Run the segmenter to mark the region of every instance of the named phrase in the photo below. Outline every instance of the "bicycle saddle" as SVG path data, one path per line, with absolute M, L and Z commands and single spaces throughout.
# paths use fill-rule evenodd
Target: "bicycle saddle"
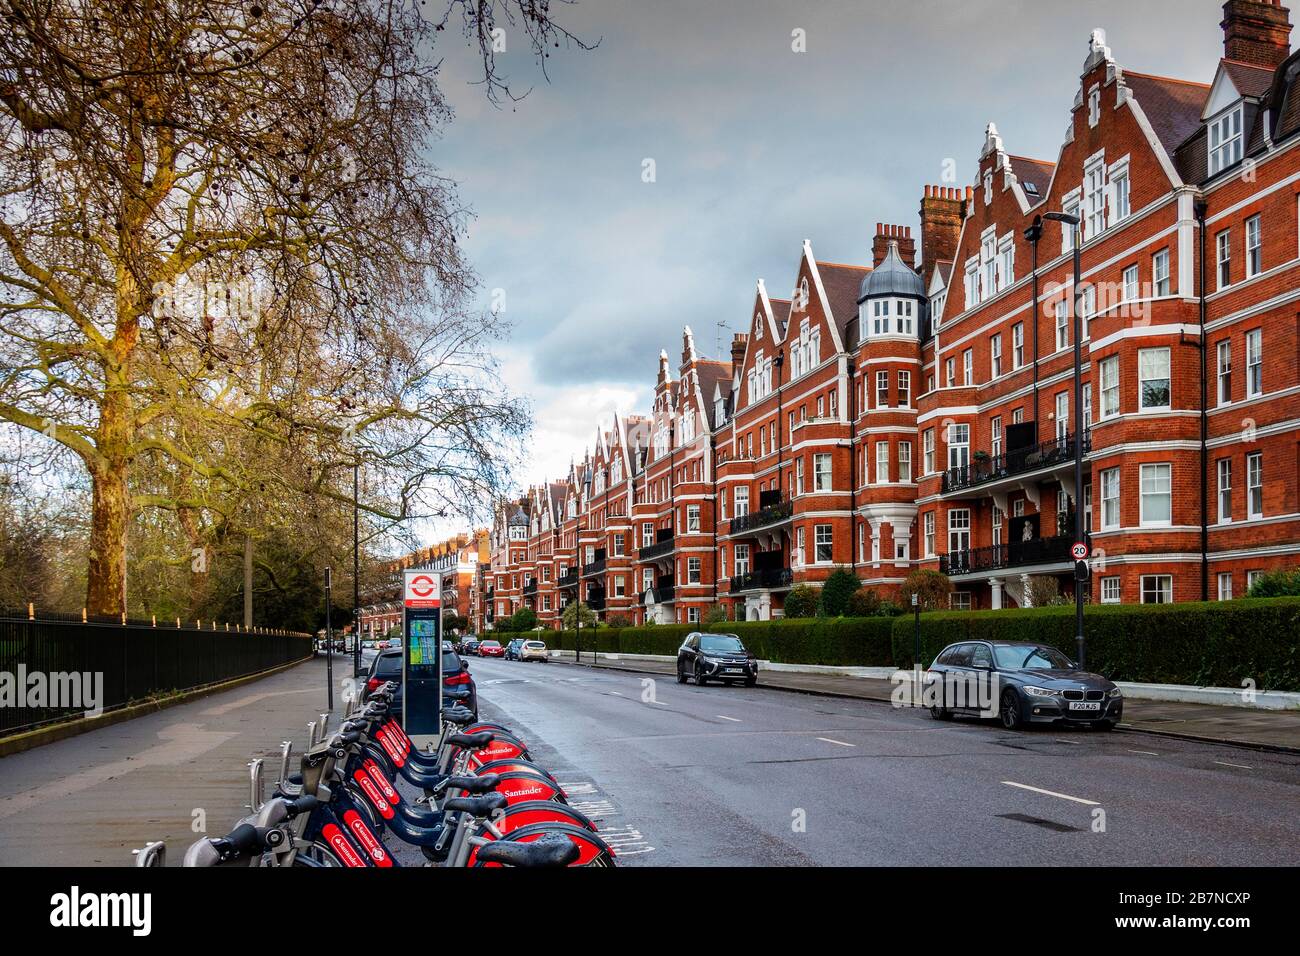
M 488 774 L 480 776 L 456 775 L 445 778 L 444 789 L 458 789 L 470 794 L 483 794 L 492 792 L 496 787 L 500 779 L 497 774 Z
M 465 689 L 451 688 L 453 689 L 444 689 L 443 694 L 444 699 L 456 701 L 463 701 L 468 699 L 471 695 L 469 690 Z
M 507 799 L 501 794 L 492 793 L 483 796 L 450 798 L 444 802 L 442 809 L 448 812 L 464 812 L 479 818 L 485 818 L 491 816 L 496 810 L 503 809 L 507 806 Z
M 475 750 L 484 748 L 496 738 L 489 730 L 474 734 L 450 734 L 446 739 L 448 743 L 458 747 Z
M 476 860 L 480 863 L 493 863 L 517 867 L 565 867 L 578 859 L 580 852 L 578 845 L 563 834 L 541 836 L 530 842 L 519 842 L 508 840 L 498 840 L 479 847 Z
M 455 705 L 444 710 L 443 714 L 443 718 L 446 722 L 454 724 L 466 725 L 475 721 L 475 715 L 468 709 L 461 705 Z

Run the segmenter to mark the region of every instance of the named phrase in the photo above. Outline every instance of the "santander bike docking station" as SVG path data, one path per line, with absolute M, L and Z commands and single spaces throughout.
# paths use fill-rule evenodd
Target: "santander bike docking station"
M 401 719 L 404 730 L 417 750 L 426 750 L 440 743 L 442 679 L 440 576 L 426 571 L 406 568 L 403 572 L 404 584 L 403 664 L 403 706 Z

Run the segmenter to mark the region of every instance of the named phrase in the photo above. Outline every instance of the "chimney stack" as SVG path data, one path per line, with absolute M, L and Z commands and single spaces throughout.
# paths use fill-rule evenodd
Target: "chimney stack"
M 731 355 L 733 374 L 740 369 L 743 363 L 748 341 L 748 334 L 742 333 L 734 333 L 731 348 Z
M 886 256 L 890 241 L 897 241 L 900 258 L 910 267 L 914 267 L 915 257 L 915 243 L 909 227 L 881 223 L 877 223 L 877 228 L 873 243 L 873 268 L 879 267 Z
M 1291 26 L 1288 9 L 1282 6 L 1280 0 L 1229 0 L 1223 5 L 1224 54 L 1227 59 L 1243 62 L 1272 70 L 1277 68 L 1289 55 Z
M 939 261 L 951 261 L 955 258 L 965 212 L 965 200 L 970 198 L 970 187 L 965 198 L 959 188 L 940 186 L 926 186 L 920 209 L 922 256 L 921 277 L 928 285 L 935 263 Z

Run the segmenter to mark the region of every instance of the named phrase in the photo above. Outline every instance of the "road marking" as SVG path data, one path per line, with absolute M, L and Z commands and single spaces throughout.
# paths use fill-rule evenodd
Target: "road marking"
M 846 747 L 855 747 L 856 745 L 830 738 L 824 737 L 816 737 L 817 740 L 841 746 Z
M 1159 756 L 1159 754 L 1155 752 L 1148 751 L 1142 750 L 1137 750 L 1129 749 L 1129 752 L 1137 754 L 1150 755 L 1155 756 Z
M 1253 768 L 1249 766 L 1215 760 L 1214 763 L 1221 765 L 1242 769 L 1253 770 Z
M 1054 738 L 1055 741 L 1058 742 L 1071 745 L 1077 745 L 1080 742 L 1061 738 Z
M 659 706 L 670 706 L 666 703 L 662 702 L 652 699 L 643 702 Z
M 622 692 L 614 691 L 609 691 L 608 694 L 614 696 L 624 696 L 620 693 Z
M 739 719 L 730 717 L 723 715 L 715 715 L 717 719 L 721 719 L 726 721 L 737 722 L 743 722 Z
M 1031 786 L 1011 781 L 1002 781 L 1002 784 L 1029 791 L 1091 806 L 1100 806 L 1098 802 Z

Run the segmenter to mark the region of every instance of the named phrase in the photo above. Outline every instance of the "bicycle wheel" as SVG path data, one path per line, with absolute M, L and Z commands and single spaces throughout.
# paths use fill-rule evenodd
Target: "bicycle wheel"
M 291 865 L 297 867 L 312 867 L 343 868 L 343 863 L 325 843 L 317 841 L 300 847 L 295 854 Z
M 501 838 L 508 841 L 531 842 L 544 834 L 563 833 L 579 846 L 580 856 L 571 866 L 596 867 L 615 867 L 614 851 L 596 834 L 581 827 L 562 823 L 539 823 L 519 828 Z M 485 864 L 477 862 L 477 851 L 470 858 L 469 866 L 495 866 L 490 863 Z

